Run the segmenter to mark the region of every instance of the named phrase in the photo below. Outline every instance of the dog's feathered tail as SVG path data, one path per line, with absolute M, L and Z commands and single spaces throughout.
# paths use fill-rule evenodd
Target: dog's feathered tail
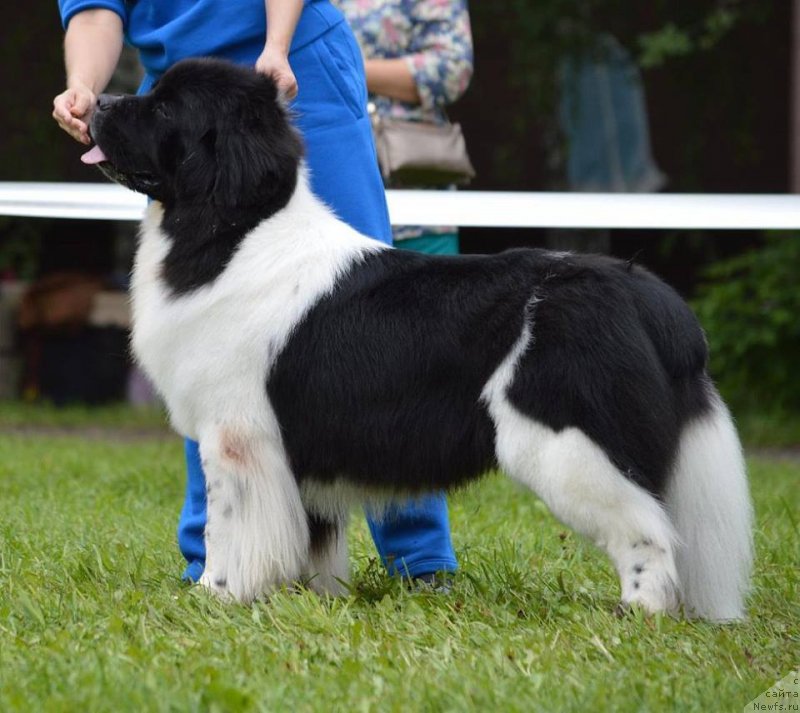
M 717 621 L 737 620 L 744 618 L 753 557 L 752 536 L 752 509 L 741 445 L 729 412 L 709 381 L 711 411 L 687 424 L 681 438 L 676 463 L 665 494 L 666 504 L 680 539 L 676 552 L 676 562 L 686 615 Z
M 708 349 L 704 334 L 695 316 L 671 288 L 652 278 L 645 271 L 634 269 L 633 274 L 637 276 L 637 304 L 643 324 L 675 389 L 677 411 L 685 415 L 686 420 L 679 437 L 677 453 L 664 493 L 664 500 L 679 538 L 676 550 L 676 563 L 686 615 L 719 621 L 743 619 L 752 566 L 752 510 L 742 449 L 731 416 L 706 372 Z

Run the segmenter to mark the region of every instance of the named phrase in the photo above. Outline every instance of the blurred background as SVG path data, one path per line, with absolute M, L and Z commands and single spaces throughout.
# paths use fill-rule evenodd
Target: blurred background
M 449 110 L 450 118 L 462 124 L 477 174 L 471 190 L 788 193 L 800 191 L 800 58 L 800 2 L 796 0 L 702 0 L 680 3 L 673 0 L 510 0 L 470 4 L 476 68 L 468 93 Z M 0 400 L 58 404 L 148 403 L 150 396 L 129 367 L 124 301 L 135 236 L 134 224 L 94 221 L 0 218 Z M 777 414 L 800 413 L 800 381 L 794 374 L 800 355 L 800 330 L 798 326 L 800 242 L 795 234 L 748 231 L 597 231 L 462 229 L 462 252 L 494 252 L 520 245 L 600 251 L 635 260 L 656 272 L 692 301 L 708 333 L 715 354 L 712 370 L 735 409 L 767 409 Z M 63 89 L 62 30 L 54 1 L 32 0 L 6 8 L 0 39 L 5 100 L 0 107 L 0 181 L 102 181 L 101 175 L 78 161 L 83 149 L 59 130 L 50 115 L 53 96 Z M 115 89 L 132 91 L 139 78 L 135 56 L 129 55 L 115 78 Z

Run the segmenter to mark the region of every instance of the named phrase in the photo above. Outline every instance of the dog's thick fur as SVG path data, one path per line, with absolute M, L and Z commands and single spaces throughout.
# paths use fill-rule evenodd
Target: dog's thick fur
M 353 502 L 380 502 L 458 485 L 496 466 L 537 493 L 557 517 L 608 552 L 621 578 L 622 602 L 658 612 L 685 607 L 687 614 L 718 620 L 742 618 L 751 565 L 751 506 L 740 446 L 732 421 L 706 373 L 705 338 L 695 318 L 675 292 L 642 268 L 605 257 L 522 250 L 491 256 L 434 257 L 389 249 L 347 227 L 310 192 L 298 138 L 269 79 L 222 62 L 195 59 L 175 65 L 145 97 L 101 98 L 91 130 L 106 159 L 102 166 L 111 177 L 154 198 L 143 225 L 133 278 L 134 353 L 165 399 L 176 431 L 198 440 L 208 488 L 207 565 L 201 582 L 214 591 L 245 602 L 299 579 L 322 591 L 338 591 L 348 571 L 344 529 Z

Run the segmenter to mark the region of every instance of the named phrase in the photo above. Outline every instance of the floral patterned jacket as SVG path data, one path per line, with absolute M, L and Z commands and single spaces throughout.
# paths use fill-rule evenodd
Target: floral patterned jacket
M 370 98 L 380 115 L 412 120 L 442 122 L 446 120 L 444 107 L 458 99 L 466 90 L 473 73 L 473 46 L 466 0 L 331 0 L 345 14 L 366 59 L 405 57 L 422 102 L 417 105 L 373 94 Z M 394 230 L 395 241 L 429 234 L 457 232 L 453 226 L 417 227 L 405 226 Z
M 443 108 L 458 99 L 467 88 L 473 72 L 473 47 L 466 0 L 333 0 L 333 4 L 341 10 L 351 25 L 365 58 L 388 58 L 405 57 L 421 98 L 421 105 L 415 105 L 384 97 L 371 97 L 379 113 L 412 120 L 444 121 Z

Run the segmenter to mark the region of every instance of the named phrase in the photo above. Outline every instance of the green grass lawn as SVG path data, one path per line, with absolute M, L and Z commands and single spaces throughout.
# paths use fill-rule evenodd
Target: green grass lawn
M 173 535 L 183 484 L 182 449 L 178 439 L 122 436 L 95 438 L 17 432 L 28 420 L 16 413 L 0 419 L 0 676 L 0 711 L 192 710 L 395 711 L 672 710 L 737 711 L 800 663 L 798 568 L 800 560 L 800 462 L 751 458 L 750 472 L 758 519 L 756 576 L 748 623 L 722 626 L 634 614 L 620 620 L 612 614 L 619 586 L 609 563 L 590 546 L 557 523 L 534 497 L 496 475 L 451 498 L 451 518 L 461 569 L 450 595 L 410 591 L 383 576 L 361 515 L 356 512 L 350 532 L 354 588 L 350 597 L 330 601 L 305 592 L 284 592 L 251 607 L 223 604 L 177 581 L 182 566 Z M 158 417 L 115 416 L 111 410 L 101 425 L 131 428 L 158 426 Z M 98 423 L 88 414 L 82 425 Z

